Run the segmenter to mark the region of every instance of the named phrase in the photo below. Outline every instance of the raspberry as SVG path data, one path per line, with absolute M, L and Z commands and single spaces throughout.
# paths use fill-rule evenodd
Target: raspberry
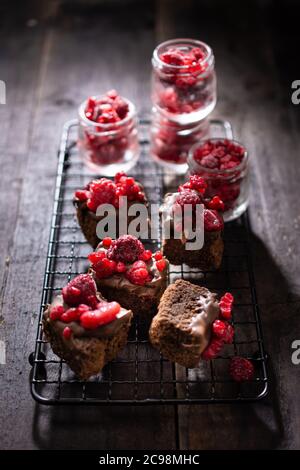
M 112 243 L 112 239 L 109 237 L 107 237 L 102 240 L 102 244 L 105 248 L 109 248 L 110 247 Z
M 69 282 L 62 290 L 63 299 L 67 305 L 76 307 L 80 304 L 86 304 L 92 307 L 98 302 L 96 294 L 96 286 L 95 282 L 89 274 L 81 274 Z
M 165 259 L 161 259 L 161 260 L 156 261 L 156 266 L 158 270 L 159 271 L 161 272 L 165 270 L 166 266 L 166 261 Z
M 136 261 L 132 266 L 126 273 L 126 277 L 131 283 L 139 285 L 144 285 L 145 283 L 149 281 L 149 273 L 147 269 L 147 267 L 144 261 Z
M 219 303 L 220 311 L 221 316 L 226 319 L 230 319 L 231 317 L 232 306 L 234 299 L 234 297 L 229 293 L 225 293 L 221 298 Z
M 201 199 L 199 195 L 196 191 L 190 190 L 187 190 L 183 191 L 177 196 L 175 205 L 176 204 L 182 207 L 184 207 L 184 205 L 189 204 L 193 206 L 191 207 L 196 207 L 196 205 L 201 203 Z
M 202 359 L 206 360 L 210 360 L 213 359 L 218 356 L 222 348 L 224 343 L 223 342 L 221 339 L 213 337 L 210 343 L 207 347 L 203 352 L 202 355 Z
M 76 198 L 81 201 L 86 201 L 90 196 L 90 195 L 89 191 L 85 190 L 79 190 L 75 191 L 75 198 Z
M 87 206 L 91 211 L 96 212 L 98 206 L 105 203 L 112 204 L 114 203 L 116 192 L 116 187 L 115 183 L 110 180 L 105 178 L 100 178 L 102 179 L 92 181 L 89 186 L 90 196 L 87 201 Z
M 114 178 L 115 183 L 118 183 L 122 177 L 127 176 L 125 172 L 120 172 L 116 173 L 116 174 Z
M 107 278 L 111 276 L 115 273 L 117 264 L 114 260 L 108 259 L 106 256 L 98 261 L 94 264 L 91 265 L 94 270 L 98 279 Z
M 98 250 L 100 251 L 90 253 L 88 256 L 88 258 L 91 263 L 91 264 L 95 264 L 101 260 L 106 257 L 106 252 L 103 250 Z
M 216 195 L 208 202 L 207 207 L 210 209 L 224 211 L 225 207 L 224 203 L 220 198 L 220 197 Z
M 96 122 L 103 123 L 114 123 L 119 121 L 127 116 L 129 108 L 127 102 L 114 90 L 110 90 L 104 95 L 99 98 L 93 97 L 88 98 L 85 110 L 85 114 L 87 118 Z
M 80 324 L 86 329 L 93 329 L 97 328 L 102 325 L 112 322 L 120 311 L 121 307 L 117 302 L 102 302 L 97 305 L 96 310 L 86 312 L 81 315 L 80 320 Z
M 219 231 L 223 229 L 224 228 L 224 224 L 222 216 L 216 211 L 214 210 L 208 209 L 204 209 L 204 227 L 206 231 Z
M 229 368 L 229 372 L 233 380 L 237 382 L 242 382 L 252 380 L 254 376 L 254 367 L 252 363 L 248 359 L 240 357 L 233 357 L 230 362 Z
M 188 182 L 184 183 L 185 184 L 179 186 L 178 189 L 179 192 L 185 192 L 183 191 L 192 189 L 191 184 L 190 182 Z
M 149 250 L 145 250 L 139 257 L 140 260 L 145 261 L 149 261 L 152 257 L 152 252 Z
M 184 64 L 183 57 L 183 56 L 180 50 L 176 49 L 170 49 L 170 50 L 160 55 L 160 60 L 161 60 L 167 64 L 169 65 L 173 65 L 177 66 L 182 65 Z
M 111 246 L 107 252 L 107 257 L 112 260 L 119 262 L 120 261 L 124 263 L 132 263 L 138 259 L 140 255 L 144 252 L 144 248 L 142 243 L 135 237 L 130 235 L 123 235 L 113 242 Z
M 214 335 L 225 343 L 230 344 L 233 342 L 234 330 L 232 326 L 228 323 L 218 319 L 216 320 L 215 320 L 212 327 Z
M 60 319 L 62 315 L 65 311 L 64 307 L 61 305 L 55 305 L 57 306 L 53 306 L 50 311 L 50 319 L 54 321 Z
M 126 272 L 127 268 L 125 264 L 122 262 L 118 262 L 116 266 L 116 272 L 121 273 L 122 273 Z
M 202 194 L 204 194 L 207 188 L 207 184 L 206 182 L 201 176 L 197 175 L 191 175 L 190 178 L 190 187 L 195 190 Z
M 218 168 L 218 162 L 217 158 L 212 155 L 207 155 L 201 159 L 201 165 L 207 168 L 212 169 Z
M 218 320 L 215 320 L 212 326 L 213 331 L 214 335 L 221 339 L 223 339 L 227 328 L 225 323 L 223 321 L 216 319 Z
M 65 327 L 63 331 L 63 336 L 66 340 L 70 339 L 71 335 L 72 335 L 72 331 L 69 327 Z
M 163 253 L 162 255 L 161 251 L 157 251 L 154 255 L 155 260 L 157 261 L 162 259 L 163 257 Z

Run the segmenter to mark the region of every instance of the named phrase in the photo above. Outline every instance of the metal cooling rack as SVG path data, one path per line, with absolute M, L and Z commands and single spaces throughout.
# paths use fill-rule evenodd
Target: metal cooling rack
M 92 250 L 84 238 L 76 220 L 72 200 L 75 189 L 85 186 L 95 175 L 89 174 L 79 158 L 76 147 L 77 121 L 71 121 L 65 124 L 60 144 L 53 211 L 35 350 L 30 356 L 31 371 L 31 391 L 34 399 L 41 403 L 50 405 L 67 404 L 171 404 L 245 402 L 261 399 L 267 394 L 268 386 L 266 363 L 251 256 L 250 241 L 251 232 L 247 215 L 243 216 L 237 221 L 226 224 L 224 236 L 225 252 L 221 269 L 216 272 L 202 272 L 183 266 L 170 266 L 169 283 L 180 277 L 203 285 L 221 295 L 226 291 L 232 292 L 236 299 L 233 317 L 235 340 L 232 345 L 226 345 L 221 356 L 210 362 L 202 361 L 198 369 L 185 369 L 166 360 L 150 345 L 147 334 L 149 325 L 136 318 L 131 328 L 127 345 L 117 358 L 105 367 L 101 374 L 86 381 L 78 380 L 65 362 L 55 356 L 43 335 L 41 323 L 43 309 L 70 279 L 88 269 L 87 254 Z M 141 156 L 137 165 L 130 174 L 138 179 L 144 186 L 150 203 L 160 204 L 165 193 L 177 187 L 181 180 L 168 170 L 163 169 L 149 158 L 148 121 L 141 121 Z M 255 364 L 255 378 L 250 382 L 239 385 L 233 382 L 228 375 L 229 360 L 234 354 L 250 358 Z M 210 135 L 220 137 L 233 137 L 229 122 L 211 120 Z M 150 242 L 154 250 L 160 248 L 160 241 L 158 237 Z M 156 226 L 159 234 L 159 219 L 157 215 Z

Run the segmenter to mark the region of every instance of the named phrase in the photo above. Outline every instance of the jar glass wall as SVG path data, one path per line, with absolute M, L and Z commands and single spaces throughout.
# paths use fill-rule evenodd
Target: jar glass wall
M 206 181 L 208 185 L 207 192 L 208 197 L 219 196 L 225 204 L 224 220 L 228 221 L 236 219 L 247 209 L 249 194 L 249 157 L 245 147 L 235 140 L 221 139 L 207 139 L 193 146 L 190 150 L 188 158 L 188 165 L 191 174 L 196 174 L 202 176 Z
M 79 115 L 79 126 L 78 145 L 80 156 L 85 163 L 93 172 L 107 176 L 114 176 L 117 172 L 122 171 L 127 172 L 134 166 L 138 159 L 140 150 L 138 140 L 137 118 L 134 104 L 124 98 L 123 99 L 128 105 L 128 112 L 125 118 L 117 122 L 105 123 L 94 122 L 86 117 L 86 111 L 87 101 L 83 102 L 80 106 L 78 111 Z M 96 97 L 96 100 L 102 97 Z
M 200 121 L 207 117 L 215 107 L 217 98 L 216 87 L 216 76 L 214 66 L 214 56 L 211 48 L 203 42 L 191 39 L 174 39 L 160 44 L 153 52 L 152 63 L 153 68 L 152 79 L 152 101 L 155 108 L 156 108 L 169 119 L 181 124 L 185 124 Z

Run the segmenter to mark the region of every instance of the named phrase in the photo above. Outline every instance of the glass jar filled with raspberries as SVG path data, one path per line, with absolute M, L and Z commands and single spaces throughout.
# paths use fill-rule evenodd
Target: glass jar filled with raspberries
M 190 149 L 194 144 L 208 135 L 209 131 L 209 120 L 203 120 L 198 123 L 194 123 L 183 126 L 166 118 L 157 111 L 153 111 L 152 120 L 150 142 L 151 142 L 150 151 L 152 158 L 163 166 L 170 168 L 178 174 L 185 174 L 188 168 L 187 163 L 188 154 Z
M 199 175 L 203 177 L 208 185 L 207 190 L 207 195 L 212 198 L 217 195 L 224 203 L 224 220 L 228 221 L 236 219 L 247 209 L 249 193 L 249 180 L 248 153 L 245 147 L 236 141 L 227 139 L 214 139 L 203 140 L 191 148 L 189 153 L 188 162 L 190 173 Z
M 137 119 L 135 107 L 130 101 L 120 96 L 114 89 L 103 95 L 95 97 L 93 96 L 84 101 L 79 108 L 79 129 L 78 144 L 79 152 L 83 160 L 92 171 L 107 176 L 112 176 L 119 171 L 127 171 L 133 167 L 138 159 L 139 155 L 139 149 L 137 125 Z
M 160 44 L 154 51 L 152 59 L 153 70 L 152 79 L 152 100 L 154 107 L 167 117 L 180 124 L 189 124 L 193 122 L 198 122 L 208 116 L 214 108 L 216 104 L 216 76 L 214 66 L 214 56 L 211 48 L 206 44 L 200 41 L 191 39 L 173 39 Z

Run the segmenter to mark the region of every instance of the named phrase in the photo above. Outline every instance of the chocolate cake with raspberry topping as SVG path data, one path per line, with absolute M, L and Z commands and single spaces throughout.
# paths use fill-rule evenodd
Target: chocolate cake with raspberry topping
M 97 223 L 105 216 L 96 216 L 97 207 L 103 204 L 111 204 L 116 208 L 117 221 L 116 228 L 118 232 L 118 226 L 119 206 L 122 202 L 121 197 L 127 197 L 127 203 L 128 207 L 135 203 L 142 203 L 147 205 L 147 199 L 142 185 L 132 177 L 128 177 L 125 173 L 117 173 L 112 181 L 107 178 L 103 178 L 91 181 L 84 189 L 79 189 L 75 192 L 74 199 L 74 204 L 76 208 L 78 222 L 86 239 L 95 249 L 100 241 L 96 233 Z M 133 218 L 133 217 L 127 216 L 127 226 Z
M 136 237 L 129 235 L 124 235 L 115 240 L 107 238 L 100 243 L 95 252 L 89 255 L 89 259 L 91 263 L 91 272 L 96 282 L 99 289 L 108 300 L 114 300 L 121 303 L 126 308 L 132 310 L 134 314 L 141 315 L 152 316 L 156 311 L 160 298 L 166 287 L 167 281 L 168 262 L 159 251 L 155 253 L 145 249 L 142 243 Z
M 80 379 L 86 379 L 99 373 L 107 362 L 115 358 L 120 350 L 126 345 L 128 333 L 132 317 L 132 312 L 122 307 L 115 301 L 109 302 L 97 291 L 95 282 L 90 274 L 82 274 L 73 279 L 62 291 L 61 295 L 56 296 L 52 303 L 46 307 L 43 316 L 43 327 L 44 333 L 51 346 L 54 353 L 64 360 Z
M 217 196 L 210 198 L 206 198 L 206 193 L 207 185 L 204 179 L 196 175 L 191 175 L 189 181 L 179 187 L 178 192 L 166 194 L 161 210 L 161 214 L 163 219 L 163 224 L 170 224 L 170 238 L 165 238 L 163 230 L 163 244 L 162 249 L 163 253 L 173 265 L 186 264 L 191 267 L 197 267 L 203 270 L 208 270 L 217 269 L 221 266 L 224 246 L 222 236 L 224 225 L 222 214 L 224 207 L 222 200 Z M 200 249 L 188 250 L 186 246 L 187 239 L 184 231 L 180 231 L 175 238 L 175 214 L 179 212 L 181 215 L 186 205 L 189 205 L 192 209 L 192 226 L 195 231 L 195 213 L 196 207 L 202 203 L 204 207 L 203 217 L 204 221 L 204 246 Z
M 151 343 L 155 348 L 159 349 L 162 355 L 171 361 L 188 368 L 197 367 L 201 359 L 206 360 L 212 359 L 219 355 L 224 344 L 233 342 L 234 330 L 230 322 L 233 299 L 232 294 L 226 293 L 218 302 L 217 295 L 204 288 L 184 280 L 177 280 L 166 289 L 160 301 L 157 315 L 153 318 L 149 333 Z

